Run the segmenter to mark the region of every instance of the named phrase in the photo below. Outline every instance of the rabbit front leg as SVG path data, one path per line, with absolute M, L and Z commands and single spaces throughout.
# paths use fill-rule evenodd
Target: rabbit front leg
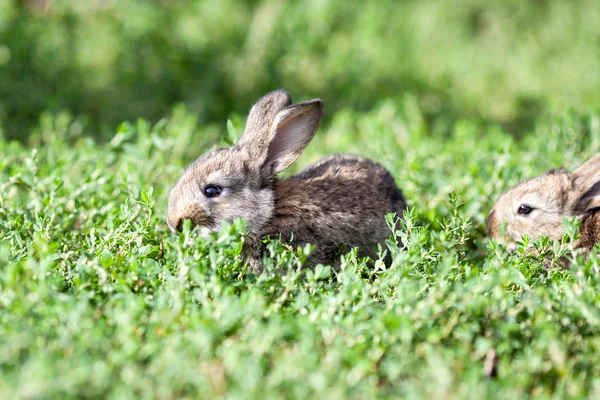
M 243 247 L 244 262 L 248 268 L 247 269 L 247 273 L 256 274 L 260 274 L 264 271 L 263 254 L 263 247 L 260 241 L 255 238 L 251 236 L 247 237 Z

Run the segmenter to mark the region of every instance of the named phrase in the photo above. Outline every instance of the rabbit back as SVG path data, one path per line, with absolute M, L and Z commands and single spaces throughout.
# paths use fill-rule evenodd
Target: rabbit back
M 356 156 L 344 155 L 335 155 L 323 159 L 319 162 L 308 167 L 297 175 L 275 182 L 275 208 L 273 217 L 260 234 L 262 236 L 280 236 L 284 241 L 294 244 L 312 243 L 316 245 L 315 253 L 308 259 L 310 264 L 336 264 L 341 253 L 346 252 L 355 247 L 359 247 L 359 256 L 375 257 L 378 243 L 382 243 L 392 234 L 384 218 L 387 213 L 394 212 L 400 217 L 406 205 L 402 192 L 396 185 L 392 176 L 385 168 L 370 160 Z

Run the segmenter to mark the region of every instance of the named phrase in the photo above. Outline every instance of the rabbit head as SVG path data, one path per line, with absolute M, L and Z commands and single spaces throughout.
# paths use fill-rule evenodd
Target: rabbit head
M 560 240 L 564 234 L 563 225 L 563 218 L 578 217 L 583 217 L 592 213 L 600 206 L 600 153 L 572 172 L 562 168 L 552 170 L 540 176 L 522 182 L 505 193 L 500 197 L 486 219 L 486 227 L 489 235 L 493 238 L 506 243 L 513 249 L 516 243 L 524 234 L 534 238 L 545 236 L 552 240 Z
M 293 163 L 306 147 L 313 137 L 318 127 L 323 112 L 323 101 L 316 99 L 293 105 L 290 97 L 285 91 L 279 90 L 263 96 L 251 109 L 248 116 L 244 133 L 235 145 L 225 148 L 214 149 L 199 158 L 186 169 L 169 193 L 167 219 L 167 223 L 172 231 L 180 230 L 184 219 L 190 219 L 193 226 L 198 226 L 201 235 L 205 235 L 212 231 L 218 231 L 221 221 L 231 221 L 236 218 L 243 218 L 250 230 L 259 229 L 269 221 L 274 212 L 274 189 L 275 175 Z

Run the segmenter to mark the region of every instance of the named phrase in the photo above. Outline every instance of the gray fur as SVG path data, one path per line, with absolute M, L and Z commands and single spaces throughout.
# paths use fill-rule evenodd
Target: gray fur
M 286 92 L 280 90 L 266 95 L 253 106 L 248 117 L 245 132 L 233 147 L 211 150 L 189 166 L 170 191 L 167 222 L 172 231 L 178 230 L 183 219 L 189 219 L 204 233 L 218 230 L 222 220 L 231 221 L 238 217 L 244 218 L 251 232 L 244 250 L 251 272 L 262 272 L 263 249 L 261 239 L 267 236 L 278 238 L 295 245 L 314 244 L 316 249 L 309 259 L 311 266 L 318 263 L 336 265 L 340 253 L 358 246 L 360 255 L 374 257 L 377 244 L 385 241 L 391 234 L 384 218 L 387 213 L 394 212 L 399 216 L 406 207 L 405 201 L 391 174 L 377 163 L 357 156 L 339 155 L 327 157 L 305 169 L 297 175 L 286 179 L 277 179 L 276 174 L 293 163 L 307 146 L 317 130 L 323 108 L 323 101 L 316 99 L 294 105 Z M 207 184 L 217 184 L 223 188 L 221 196 L 206 199 L 202 191 Z

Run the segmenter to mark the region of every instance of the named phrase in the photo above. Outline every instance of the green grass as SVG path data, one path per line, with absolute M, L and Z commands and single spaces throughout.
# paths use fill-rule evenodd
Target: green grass
M 499 128 L 485 130 L 469 119 L 456 122 L 445 137 L 429 133 L 420 107 L 409 98 L 403 102 L 388 101 L 366 114 L 343 110 L 334 114 L 293 168 L 295 172 L 324 155 L 335 152 L 350 152 L 377 159 L 392 172 L 412 208 L 396 227 L 386 248 L 394 258 L 390 266 L 377 261 L 374 268 L 351 253 L 345 255 L 339 273 L 323 265 L 305 272 L 300 269 L 308 248 L 290 251 L 270 242 L 266 274 L 245 277 L 240 255 L 244 229 L 240 221 L 209 240 L 169 233 L 164 221 L 167 191 L 187 163 L 220 140 L 227 127 L 200 124 L 181 107 L 154 126 L 144 121 L 121 125 L 110 142 L 98 145 L 78 122 L 65 115 L 43 118 L 27 145 L 0 139 L 0 398 L 339 398 L 406 397 L 435 398 L 597 397 L 600 393 L 600 290 L 599 259 L 595 252 L 589 260 L 574 257 L 568 269 L 544 270 L 541 260 L 523 255 L 524 243 L 514 255 L 486 239 L 483 222 L 498 194 L 518 181 L 558 165 L 575 166 L 600 148 L 600 114 L 580 111 L 547 112 L 537 120 L 535 129 L 519 141 Z M 496 353 L 497 377 L 486 377 L 485 360 Z M 557 256 L 571 253 L 567 242 L 556 246 Z M 241 117 L 232 118 L 234 132 L 241 131 Z M 280 268 L 289 269 L 283 277 L 272 271 Z M 552 245 L 542 241 L 537 246 L 547 249 Z

